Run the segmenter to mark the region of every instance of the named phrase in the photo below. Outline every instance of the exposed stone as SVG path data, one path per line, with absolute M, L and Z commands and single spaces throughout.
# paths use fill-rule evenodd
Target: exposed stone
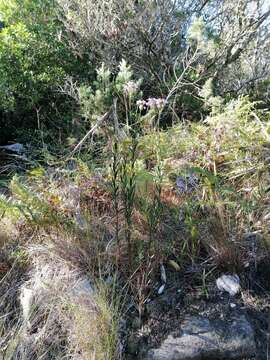
M 29 326 L 29 320 L 34 294 L 33 290 L 26 287 L 23 287 L 20 294 L 20 302 L 22 309 L 24 325 L 27 327 Z
M 129 354 L 136 355 L 139 353 L 140 347 L 140 338 L 135 335 L 136 334 L 132 334 L 128 337 L 127 342 L 127 351 Z
M 223 275 L 216 280 L 216 284 L 219 290 L 228 292 L 231 296 L 235 296 L 240 290 L 241 289 L 240 285 L 240 281 L 238 276 L 236 275 Z
M 208 360 L 213 359 L 217 360 L 221 359 L 225 360 L 234 359 L 242 359 L 253 356 L 256 350 L 253 329 L 245 316 L 241 315 L 226 321 L 220 320 L 211 320 L 201 317 L 188 317 L 183 321 L 179 330 L 179 336 L 175 336 L 169 335 L 159 348 L 150 350 L 144 360 Z
M 160 286 L 158 290 L 158 294 L 160 295 L 163 294 L 165 288 L 165 284 L 164 284 Z
M 0 149 L 2 149 L 6 150 L 20 154 L 22 154 L 23 153 L 25 149 L 23 145 L 19 143 L 16 143 L 8 145 L 0 146 Z
M 85 278 L 80 278 L 71 290 L 71 294 L 74 296 L 79 297 L 88 296 L 92 296 L 94 291 L 89 280 Z
M 261 233 L 259 232 L 249 232 L 245 234 L 244 233 L 243 239 L 246 241 L 253 243 L 257 243 L 263 240 L 263 237 Z

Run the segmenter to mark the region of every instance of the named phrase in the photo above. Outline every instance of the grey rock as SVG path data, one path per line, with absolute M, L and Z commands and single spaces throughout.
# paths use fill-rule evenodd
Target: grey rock
M 92 286 L 91 285 L 90 281 L 86 278 L 80 278 L 71 290 L 70 293 L 73 297 L 90 297 L 93 295 L 94 291 Z
M 23 145 L 19 143 L 16 143 L 8 145 L 0 146 L 0 149 L 2 149 L 6 150 L 20 154 L 22 154 L 23 153 L 25 149 Z
M 242 359 L 253 356 L 256 351 L 253 328 L 248 321 L 245 316 L 241 315 L 230 320 L 211 320 L 201 317 L 189 317 L 184 320 L 179 328 L 179 336 L 175 336 L 169 335 L 159 348 L 150 350 L 144 360 L 197 360 Z
M 160 266 L 161 276 L 161 281 L 165 284 L 167 281 L 166 273 L 164 265 L 163 264 Z
M 164 284 L 160 286 L 158 290 L 158 294 L 160 295 L 163 294 L 165 288 L 165 284 Z
M 263 240 L 263 237 L 261 233 L 257 231 L 255 232 L 249 232 L 245 234 L 244 234 L 243 238 L 244 240 L 252 243 L 253 245 L 253 243 L 257 243 Z
M 223 275 L 216 280 L 216 284 L 219 290 L 228 292 L 231 296 L 235 296 L 240 290 L 241 288 L 240 284 L 240 280 L 238 276 L 236 275 Z
M 127 351 L 129 354 L 136 355 L 139 353 L 140 347 L 140 339 L 134 334 L 132 334 L 128 337 L 127 342 Z

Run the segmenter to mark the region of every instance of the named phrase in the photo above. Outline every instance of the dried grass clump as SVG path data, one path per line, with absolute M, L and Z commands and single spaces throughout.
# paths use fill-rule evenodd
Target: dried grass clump
M 99 360 L 108 359 L 121 359 L 121 344 L 119 340 L 119 324 L 120 306 L 119 299 L 111 298 L 110 303 L 108 300 L 110 296 L 107 285 L 100 283 L 97 287 L 97 292 L 93 295 L 94 307 L 91 308 L 84 303 L 73 303 L 71 309 L 72 325 L 70 333 L 70 343 L 73 345 L 74 359 L 80 359 L 84 360 L 93 359 Z
M 0 244 L 1 248 L 11 241 L 12 240 L 18 237 L 18 230 L 15 225 L 11 218 L 6 217 L 2 217 L 4 218 L 0 219 Z
M 118 350 L 118 316 L 114 311 L 114 305 L 110 304 L 109 292 L 107 293 L 100 287 L 93 287 L 88 279 L 81 271 L 56 255 L 48 245 L 35 245 L 28 249 L 32 264 L 31 270 L 27 273 L 28 279 L 15 284 L 15 302 L 13 310 L 16 314 L 16 320 L 13 325 L 7 329 L 4 355 L 4 359 L 56 359 L 65 357 L 71 359 L 115 359 L 114 355 Z M 20 302 L 21 311 L 17 310 Z M 3 302 L 4 294 L 1 299 Z

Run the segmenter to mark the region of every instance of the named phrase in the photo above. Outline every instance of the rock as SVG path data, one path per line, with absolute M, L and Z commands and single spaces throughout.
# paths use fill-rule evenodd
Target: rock
M 255 232 L 249 232 L 245 234 L 244 233 L 243 239 L 246 241 L 253 243 L 257 243 L 263 240 L 263 237 L 261 233 L 257 231 Z
M 31 311 L 32 303 L 33 303 L 34 291 L 25 286 L 23 287 L 22 288 L 20 294 L 20 302 L 22 309 L 24 325 L 29 326 L 29 320 Z
M 240 290 L 241 288 L 240 284 L 240 280 L 238 276 L 236 275 L 223 275 L 216 280 L 216 284 L 219 290 L 228 292 L 231 296 L 235 296 Z
M 230 320 L 210 320 L 200 317 L 188 317 L 184 320 L 179 328 L 179 336 L 169 335 L 159 348 L 150 350 L 144 360 L 208 360 L 212 359 L 216 360 L 243 359 L 247 357 L 251 357 L 256 353 L 256 349 L 253 329 L 245 316 L 241 315 Z
M 165 284 L 167 280 L 165 268 L 163 264 L 160 266 L 161 278 L 162 282 Z
M 17 153 L 17 154 L 21 154 L 23 153 L 25 149 L 23 145 L 19 143 L 16 143 L 8 145 L 0 146 L 0 149 L 2 149 Z
M 158 290 L 158 294 L 160 295 L 164 292 L 165 286 L 165 284 L 164 284 L 161 286 L 160 287 Z
M 76 297 L 81 297 L 85 296 L 90 297 L 92 296 L 94 292 L 90 282 L 87 278 L 81 278 L 75 283 L 73 288 L 71 290 L 71 295 L 75 296 Z
M 127 351 L 129 354 L 136 355 L 139 353 L 140 347 L 140 339 L 134 334 L 132 334 L 128 337 L 127 342 Z

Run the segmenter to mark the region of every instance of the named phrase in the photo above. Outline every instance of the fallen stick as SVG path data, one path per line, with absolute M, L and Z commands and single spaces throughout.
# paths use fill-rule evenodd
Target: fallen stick
M 252 114 L 255 120 L 260 127 L 261 127 L 262 131 L 264 134 L 268 142 L 269 140 L 270 142 L 270 136 L 266 128 L 263 123 L 260 119 L 255 112 L 250 113 Z
M 94 132 L 107 117 L 109 115 L 110 111 L 108 111 L 98 119 L 96 123 L 86 134 L 75 147 L 70 154 L 73 155 L 80 149 L 83 144 L 91 134 L 95 133 Z

